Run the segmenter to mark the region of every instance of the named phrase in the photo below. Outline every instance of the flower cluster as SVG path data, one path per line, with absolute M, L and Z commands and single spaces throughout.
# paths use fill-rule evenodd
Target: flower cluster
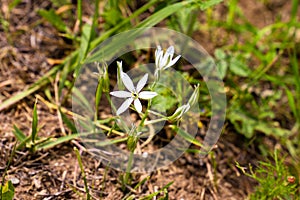
M 180 55 L 173 59 L 174 52 L 174 48 L 175 47 L 171 46 L 167 49 L 165 53 L 163 51 L 161 47 L 162 46 L 157 46 L 157 48 L 155 52 L 155 60 L 156 68 L 155 75 L 158 80 L 159 76 L 159 75 L 161 71 L 166 69 L 170 67 L 176 63 L 179 59 L 182 56 Z
M 174 52 L 174 48 L 175 47 L 171 46 L 167 49 L 165 53 L 163 51 L 161 47 L 162 46 L 157 46 L 157 48 L 155 52 L 155 63 L 158 71 L 159 70 L 164 70 L 170 67 L 176 63 L 179 59 L 182 56 L 180 55 L 173 59 Z
M 140 99 L 148 100 L 153 98 L 158 95 L 156 92 L 148 91 L 142 91 L 147 82 L 148 78 L 148 74 L 145 74 L 139 81 L 135 87 L 132 80 L 127 74 L 123 72 L 122 67 L 122 62 L 118 62 L 118 85 L 121 89 L 121 81 L 125 87 L 128 91 L 123 90 L 110 92 L 111 95 L 120 98 L 124 98 L 126 99 L 118 109 L 116 112 L 117 116 L 121 114 L 127 110 L 133 102 L 135 110 L 139 113 L 143 112 L 142 111 L 142 105 Z M 165 53 L 159 45 L 155 52 L 155 63 L 156 65 L 155 76 L 157 80 L 161 71 L 166 69 L 172 66 L 178 61 L 181 56 L 179 55 L 173 59 L 174 51 L 174 47 L 170 46 Z M 188 110 L 190 106 L 186 105 L 185 107 L 181 107 L 176 113 L 176 118 L 181 115 Z

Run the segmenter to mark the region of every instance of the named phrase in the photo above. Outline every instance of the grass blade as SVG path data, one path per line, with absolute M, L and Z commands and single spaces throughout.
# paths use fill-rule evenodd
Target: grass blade
M 57 138 L 51 138 L 45 142 L 41 144 L 37 145 L 37 149 L 39 150 L 43 149 L 47 149 L 51 148 L 55 146 L 71 140 L 74 139 L 80 138 L 81 134 L 72 134 L 70 135 L 69 135 Z
M 173 184 L 173 180 L 172 182 L 170 182 L 161 189 L 156 192 L 153 193 L 145 197 L 141 198 L 141 200 L 150 200 L 162 192 L 166 189 L 167 189 Z
M 77 19 L 79 22 L 79 30 L 81 30 L 82 24 L 82 0 L 78 0 L 77 3 Z
M 191 135 L 185 131 L 176 126 L 172 125 L 173 126 L 170 126 L 173 130 L 174 131 L 176 132 L 187 141 L 191 143 L 200 147 L 203 145 Z
M 72 132 L 73 133 L 77 133 L 77 131 L 76 127 L 72 121 L 61 111 L 61 108 L 59 108 L 59 111 L 61 115 L 63 121 Z
M 54 10 L 52 9 L 48 11 L 49 10 L 46 10 L 42 9 L 38 11 L 39 16 L 40 15 L 48 21 L 56 28 L 60 31 L 65 33 L 69 33 L 70 32 L 67 26 L 62 20 L 60 16 L 56 14 Z
M 33 114 L 32 128 L 31 137 L 31 139 L 33 144 L 35 143 L 35 139 L 37 134 L 38 118 L 37 113 L 37 107 L 36 109 L 37 99 L 34 105 Z
M 13 132 L 16 138 L 21 142 L 26 139 L 26 135 L 15 125 L 13 126 L 14 130 Z
M 90 195 L 88 186 L 86 177 L 83 166 L 80 154 L 77 148 L 75 146 L 74 150 L 79 164 L 83 178 L 85 187 L 86 195 L 86 199 L 89 200 L 90 200 Z

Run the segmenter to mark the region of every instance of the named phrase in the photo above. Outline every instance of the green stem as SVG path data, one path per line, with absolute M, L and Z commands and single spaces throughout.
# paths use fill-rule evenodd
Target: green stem
M 159 122 L 169 120 L 166 118 L 162 118 L 158 119 L 147 121 L 143 124 L 146 125 L 157 123 Z
M 167 117 L 155 111 L 149 110 L 148 112 L 157 116 L 159 116 L 163 118 L 165 118 Z
M 131 151 L 129 157 L 127 166 L 126 171 L 126 172 L 123 184 L 128 184 L 129 176 L 130 178 L 130 172 L 132 167 L 133 159 L 133 155 L 134 157 L 133 151 Z M 123 190 L 125 189 L 125 185 L 123 185 Z
M 144 125 L 145 121 L 148 116 L 149 111 L 151 104 L 151 100 L 149 100 L 148 103 L 147 108 L 141 120 L 141 122 L 138 128 L 137 132 L 139 132 L 142 128 Z
M 80 154 L 77 148 L 75 147 L 74 149 L 79 165 L 83 178 L 85 187 L 86 195 L 87 200 L 90 200 L 91 199 L 90 196 L 88 185 L 85 173 L 82 162 Z

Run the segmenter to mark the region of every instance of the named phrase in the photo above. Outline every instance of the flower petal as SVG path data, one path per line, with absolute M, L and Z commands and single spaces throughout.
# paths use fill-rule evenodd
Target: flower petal
M 184 113 L 188 112 L 188 111 L 190 108 L 189 102 L 188 104 L 183 105 L 177 108 L 173 114 L 173 115 L 168 118 L 171 120 L 179 120 L 184 114 Z
M 164 70 L 170 67 L 176 63 L 178 61 L 181 56 L 182 55 L 178 55 L 177 57 L 172 60 L 171 59 L 167 66 L 163 67 Z
M 109 93 L 112 94 L 110 95 L 120 98 L 127 98 L 132 96 L 133 95 L 129 92 L 125 91 L 114 91 Z
M 117 81 L 118 89 L 124 89 L 123 82 L 122 84 L 122 80 L 121 76 L 122 77 L 121 73 L 123 72 L 122 61 L 117 61 Z
M 164 55 L 163 55 L 164 53 L 161 47 L 162 46 L 157 46 L 157 48 L 155 52 L 155 64 L 158 69 L 162 68 L 161 63 Z
M 143 91 L 139 93 L 138 96 L 138 97 L 142 99 L 147 99 L 145 100 L 150 99 L 151 99 L 158 95 L 156 92 L 147 91 Z
M 161 69 L 165 68 L 164 67 L 167 63 L 169 59 L 169 54 L 167 53 L 165 53 L 164 56 L 162 56 L 161 60 L 160 58 L 159 67 Z
M 158 45 L 156 50 L 155 52 L 155 56 L 157 59 L 158 56 L 162 51 L 161 47 L 162 46 Z
M 135 99 L 134 101 L 134 105 L 137 112 L 140 113 L 142 112 L 142 105 L 139 99 Z
M 160 67 L 160 63 L 162 59 L 163 55 L 163 51 L 161 49 L 159 52 L 155 52 L 155 63 L 156 67 L 160 68 L 158 67 Z
M 118 109 L 116 113 L 118 115 L 122 114 L 122 113 L 128 109 L 133 100 L 133 98 L 130 98 L 126 99 Z
M 133 83 L 131 79 L 126 73 L 122 72 L 121 73 L 121 77 L 122 81 L 127 89 L 131 92 L 135 92 L 135 89 Z
M 147 82 L 148 78 L 148 74 L 147 73 L 141 78 L 143 79 L 140 79 L 138 83 L 136 88 L 136 92 L 139 93 L 145 85 Z
M 167 49 L 166 53 L 167 53 L 172 56 L 173 56 L 174 52 L 174 48 L 175 47 L 171 46 Z
M 169 62 L 171 62 L 174 54 L 174 48 L 175 47 L 171 46 L 167 49 L 166 54 L 167 56 L 168 54 L 168 57 L 169 59 L 168 58 Z

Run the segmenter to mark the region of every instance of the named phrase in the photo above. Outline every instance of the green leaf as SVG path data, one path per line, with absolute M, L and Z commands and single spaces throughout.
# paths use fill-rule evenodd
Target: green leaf
M 173 126 L 170 126 L 173 130 L 187 141 L 191 143 L 200 147 L 203 145 L 199 142 L 199 141 L 195 139 L 196 138 L 180 128 L 176 126 L 172 125 Z
M 295 117 L 297 117 L 299 113 L 297 112 L 300 111 L 296 108 L 296 104 L 292 93 L 286 86 L 285 91 L 287 95 L 288 101 L 290 108 L 292 111 Z
M 82 0 L 78 0 L 77 3 L 77 19 L 79 22 L 79 26 L 81 31 L 82 23 Z
M 228 66 L 226 61 L 224 60 L 220 60 L 220 61 L 216 63 L 217 68 L 219 75 L 220 78 L 223 79 L 225 78 L 227 72 Z
M 240 76 L 245 77 L 249 76 L 251 72 L 247 65 L 236 58 L 235 57 L 231 57 L 230 60 L 229 68 L 231 72 L 232 71 L 235 74 Z
M 223 51 L 225 50 L 220 49 L 216 49 L 214 53 L 215 57 L 219 60 L 226 59 L 226 57 L 227 57 L 225 52 Z
M 89 45 L 91 41 L 91 38 L 92 26 L 88 24 L 86 24 L 83 26 L 81 38 L 80 41 L 81 41 L 80 45 L 79 54 L 79 59 L 80 61 L 84 59 L 85 58 L 87 54 L 89 49 Z
M 23 142 L 21 141 L 25 140 L 26 136 L 16 125 L 12 126 L 14 127 L 14 129 L 13 133 L 20 142 Z
M 150 176 L 148 176 L 145 178 L 137 184 L 134 188 L 136 190 L 147 181 L 150 179 Z
M 69 135 L 57 138 L 50 138 L 44 142 L 38 145 L 37 144 L 37 149 L 39 150 L 43 149 L 47 149 L 51 148 L 55 146 L 71 140 L 74 139 L 75 139 L 81 136 L 81 134 L 73 134 Z
M 102 15 L 105 20 L 106 23 L 110 25 L 117 25 L 117 23 L 119 23 L 122 19 L 122 13 L 116 8 L 112 8 L 108 10 L 107 10 L 102 14 L 104 15 Z
M 81 109 L 86 109 L 91 113 L 95 112 L 94 111 L 90 103 L 86 98 L 84 95 L 85 94 L 82 94 L 80 90 L 75 87 L 72 88 L 72 93 L 74 94 L 73 97 L 74 102 L 76 102 L 76 105 L 81 106 Z
M 59 111 L 61 115 L 63 121 L 72 132 L 73 133 L 77 133 L 77 131 L 76 127 L 72 121 L 61 111 L 61 108 L 59 108 Z
M 215 56 L 217 60 L 216 65 L 221 79 L 225 79 L 223 78 L 227 75 L 226 74 L 228 68 L 228 65 L 226 60 L 227 56 L 225 52 L 221 49 L 216 49 L 214 53 Z
M 222 0 L 211 0 L 209 1 L 200 1 L 200 8 L 201 10 L 205 10 L 209 8 L 222 2 L 224 1 Z
M 259 131 L 267 135 L 272 135 L 279 138 L 282 137 L 288 137 L 291 133 L 291 131 L 277 127 L 276 127 L 269 123 L 262 120 L 259 120 L 255 118 L 245 111 L 241 110 L 230 110 L 227 115 L 227 117 L 234 126 L 237 131 L 249 138 L 253 137 L 254 133 L 254 131 Z
M 161 189 L 156 192 L 153 193 L 147 196 L 140 199 L 141 200 L 149 200 L 153 199 L 153 197 L 157 196 L 159 194 L 164 191 L 166 190 L 164 189 L 168 189 L 173 183 L 173 182 L 174 181 L 170 182 Z
M 91 42 L 92 30 L 92 26 L 88 24 L 85 24 L 82 29 L 82 33 L 80 41 L 81 41 L 79 50 L 78 55 L 78 64 L 75 71 L 75 77 L 77 77 L 79 72 L 81 68 L 82 61 L 86 58 L 87 52 L 88 54 L 90 44 Z
M 15 8 L 18 4 L 22 2 L 22 0 L 14 0 L 10 3 L 9 4 L 9 11 L 10 11 Z
M 59 82 L 58 93 L 59 99 L 61 96 L 63 88 L 67 85 L 66 84 L 67 78 L 69 73 L 70 73 L 71 70 L 70 69 L 71 65 L 70 67 L 70 62 L 67 62 L 63 68 L 61 73 L 60 76 Z M 50 98 L 49 98 L 50 100 L 52 99 Z M 49 94 L 48 96 L 50 96 Z
M 101 79 L 98 79 L 98 84 L 96 89 L 95 102 L 95 115 L 94 119 L 97 120 L 98 118 L 98 112 L 101 99 L 102 95 L 103 87 L 103 82 L 104 82 L 103 78 L 99 78 Z
M 299 0 L 292 0 L 292 4 L 291 15 L 290 19 L 291 17 L 291 21 L 297 21 L 297 16 L 299 16 L 298 14 L 299 4 Z
M 33 115 L 32 128 L 31 136 L 32 138 L 32 143 L 34 144 L 37 133 L 38 120 L 37 111 L 37 107 L 36 109 L 37 100 L 34 105 L 33 111 Z
M 167 6 L 155 13 L 150 16 L 139 24 L 138 25 L 136 28 L 140 28 L 151 27 L 162 21 L 162 20 L 166 18 L 172 14 L 175 13 L 189 4 L 193 2 L 194 1 L 182 1 L 184 2 L 180 2 L 170 5 Z
M 29 136 L 28 136 L 22 141 L 21 142 L 17 147 L 17 148 L 15 149 L 20 150 L 30 142 L 31 138 L 30 134 Z
M 288 137 L 291 133 L 291 131 L 290 130 L 277 127 L 275 127 L 264 122 L 262 122 L 258 123 L 255 127 L 255 130 L 263 132 L 267 135 L 273 135 L 279 138 L 286 137 Z
M 38 11 L 39 16 L 40 15 L 48 21 L 56 28 L 60 31 L 66 33 L 70 32 L 68 28 L 64 22 L 62 20 L 60 16 L 56 14 L 54 10 L 52 9 L 48 11 L 43 9 L 42 9 Z
M 165 87 L 160 86 L 156 86 L 154 90 L 155 90 L 159 95 L 152 99 L 151 106 L 153 110 L 159 110 L 162 108 L 164 108 L 166 110 L 168 110 L 172 108 L 178 103 L 178 99 L 173 95 L 171 90 Z
M 98 26 L 99 10 L 99 1 L 101 0 L 95 0 L 94 3 L 94 12 L 92 22 L 92 30 L 96 30 Z M 92 33 L 91 38 L 95 38 L 96 36 L 96 31 L 92 31 L 91 33 L 91 35 Z
M 7 181 L 9 182 L 6 182 L 4 186 L 2 188 L 2 194 L 0 194 L 1 195 L 0 197 L 3 197 L 0 199 L 5 200 L 12 200 L 14 196 L 15 189 L 11 181 Z

